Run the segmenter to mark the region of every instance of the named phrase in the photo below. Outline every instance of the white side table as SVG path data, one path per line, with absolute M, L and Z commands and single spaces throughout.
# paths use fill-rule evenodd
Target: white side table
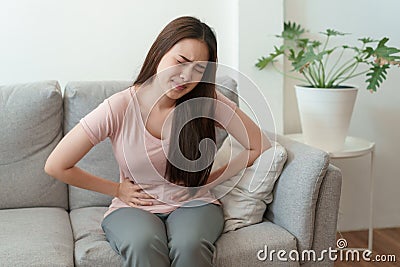
M 374 165 L 374 161 L 375 143 L 361 138 L 349 136 L 345 139 L 345 144 L 343 150 L 335 152 L 328 152 L 331 158 L 341 159 L 359 157 L 371 153 L 370 161 L 371 159 L 370 170 L 370 193 L 369 216 L 369 221 L 368 244 L 368 249 L 372 252 L 373 242 L 373 192 L 374 176 L 373 169 Z M 303 143 L 305 143 L 302 134 L 289 134 L 285 136 L 293 140 Z

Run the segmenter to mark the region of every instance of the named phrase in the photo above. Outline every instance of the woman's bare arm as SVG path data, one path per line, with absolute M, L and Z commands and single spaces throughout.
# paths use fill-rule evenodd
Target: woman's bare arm
M 271 147 L 271 145 L 268 139 L 262 131 L 241 109 L 237 108 L 235 114 L 226 128 L 226 129 L 245 149 L 237 155 L 227 164 L 211 173 L 206 183 L 212 183 L 218 179 L 217 185 L 218 184 L 235 175 L 244 168 L 251 166 L 254 162 L 261 154 L 263 152 Z
M 91 174 L 75 166 L 90 150 L 93 146 L 84 130 L 80 124 L 77 124 L 59 143 L 47 159 L 44 170 L 47 174 L 68 184 L 81 188 L 90 190 L 115 197 L 117 197 L 127 204 L 132 207 L 139 205 L 153 205 L 153 201 L 148 200 L 158 197 L 156 196 L 151 196 L 143 191 L 144 187 L 149 189 L 150 185 L 143 185 L 134 184 L 129 178 L 125 178 L 121 183 L 114 182 Z
M 74 186 L 90 190 L 112 196 L 118 196 L 119 183 L 114 182 L 91 174 L 75 166 L 75 164 L 81 160 L 91 149 L 93 146 L 81 125 L 78 123 L 58 144 L 47 159 L 44 169 L 46 173 L 53 177 L 66 183 Z

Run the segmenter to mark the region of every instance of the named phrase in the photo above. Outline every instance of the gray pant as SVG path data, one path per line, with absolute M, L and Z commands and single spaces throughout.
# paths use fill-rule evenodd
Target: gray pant
M 214 204 L 208 204 L 195 207 L 187 207 L 183 206 L 168 214 L 156 214 L 136 208 L 121 208 L 108 215 L 102 222 L 102 227 L 111 246 L 115 251 L 123 257 L 124 266 L 138 266 L 142 267 L 149 266 L 159 267 L 168 266 L 197 267 L 212 266 L 212 261 L 215 248 L 214 243 L 222 233 L 224 222 L 222 207 Z

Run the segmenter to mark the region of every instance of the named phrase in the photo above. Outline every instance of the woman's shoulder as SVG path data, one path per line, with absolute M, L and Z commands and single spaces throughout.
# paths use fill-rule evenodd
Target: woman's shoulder
M 115 93 L 106 99 L 105 100 L 106 108 L 109 110 L 107 111 L 109 118 L 110 122 L 113 126 L 114 131 L 118 131 L 122 125 L 124 118 L 126 112 L 132 100 L 132 94 L 134 93 L 134 89 L 131 87 L 127 87 L 129 88 L 123 89 L 123 90 L 116 93 Z
M 123 112 L 125 111 L 130 102 L 132 98 L 132 94 L 136 93 L 132 86 L 129 87 L 108 97 L 107 100 L 109 104 L 112 111 L 116 113 Z

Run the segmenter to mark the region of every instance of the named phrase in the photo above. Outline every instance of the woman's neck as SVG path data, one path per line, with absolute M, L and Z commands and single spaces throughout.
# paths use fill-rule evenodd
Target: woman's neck
M 167 96 L 164 91 L 157 83 L 153 81 L 152 83 L 135 86 L 135 89 L 137 93 L 138 99 L 140 99 L 140 102 L 150 108 L 152 107 L 158 110 L 169 110 L 175 107 L 176 101 L 175 99 L 172 99 Z

